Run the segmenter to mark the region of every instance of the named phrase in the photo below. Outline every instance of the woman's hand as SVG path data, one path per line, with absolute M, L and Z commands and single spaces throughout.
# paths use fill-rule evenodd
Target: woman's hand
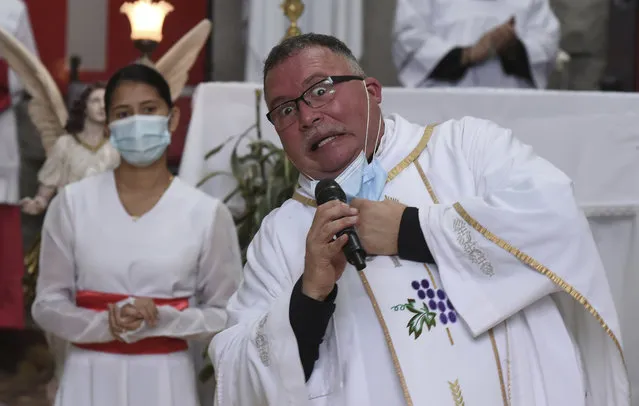
M 132 331 L 137 329 L 141 326 L 143 319 L 142 317 L 138 317 L 136 309 L 132 305 L 127 305 L 120 309 L 114 304 L 108 304 L 109 320 L 109 329 L 114 338 L 122 342 L 120 335 L 128 331 Z M 127 309 L 128 307 L 132 309 Z
M 136 298 L 132 306 L 137 312 L 138 317 L 143 318 L 149 327 L 155 327 L 157 321 L 158 315 L 158 310 L 155 304 L 151 298 Z
M 121 341 L 120 335 L 128 331 L 133 331 L 139 328 L 144 320 L 149 327 L 153 327 L 157 324 L 158 310 L 152 299 L 148 298 L 136 298 L 132 304 L 127 304 L 119 308 L 114 304 L 108 305 L 109 317 L 109 327 L 112 335 L 117 339 Z

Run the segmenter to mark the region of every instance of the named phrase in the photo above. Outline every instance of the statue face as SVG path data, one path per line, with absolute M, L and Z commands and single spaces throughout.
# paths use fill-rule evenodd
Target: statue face
M 92 92 L 87 100 L 86 109 L 86 113 L 87 119 L 97 123 L 105 123 L 106 118 L 104 101 L 105 89 L 97 89 Z

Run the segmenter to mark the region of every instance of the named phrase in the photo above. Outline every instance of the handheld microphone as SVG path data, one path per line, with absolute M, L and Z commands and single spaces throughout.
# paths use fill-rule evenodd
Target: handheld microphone
M 348 234 L 348 240 L 343 249 L 345 255 L 348 262 L 354 266 L 359 271 L 363 270 L 366 266 L 366 253 L 353 226 L 346 228 L 338 233 L 337 238 L 344 234 Z M 332 200 L 338 200 L 346 203 L 346 195 L 340 186 L 335 180 L 330 179 L 320 180 L 315 189 L 316 202 L 318 206 Z

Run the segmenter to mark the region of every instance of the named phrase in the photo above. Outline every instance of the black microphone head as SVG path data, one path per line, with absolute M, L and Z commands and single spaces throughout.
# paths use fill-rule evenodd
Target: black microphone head
M 343 190 L 339 184 L 335 180 L 331 179 L 323 179 L 325 180 L 320 180 L 315 189 L 315 195 L 316 201 L 318 206 L 327 202 L 331 200 L 339 200 L 346 203 L 346 196 Z

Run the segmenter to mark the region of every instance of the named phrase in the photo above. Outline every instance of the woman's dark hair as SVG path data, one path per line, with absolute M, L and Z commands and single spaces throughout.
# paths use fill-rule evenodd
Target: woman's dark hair
M 105 84 L 101 82 L 96 82 L 86 87 L 79 97 L 73 104 L 69 112 L 69 116 L 64 130 L 69 134 L 75 136 L 84 130 L 84 128 L 86 117 L 86 110 L 88 99 L 95 90 L 101 89 L 105 89 Z
M 165 101 L 169 108 L 173 107 L 170 88 L 166 80 L 156 69 L 140 63 L 136 63 L 123 67 L 111 76 L 106 86 L 105 97 L 105 106 L 107 117 L 111 106 L 113 94 L 119 85 L 123 82 L 143 83 L 152 87 L 156 90 L 161 98 Z

